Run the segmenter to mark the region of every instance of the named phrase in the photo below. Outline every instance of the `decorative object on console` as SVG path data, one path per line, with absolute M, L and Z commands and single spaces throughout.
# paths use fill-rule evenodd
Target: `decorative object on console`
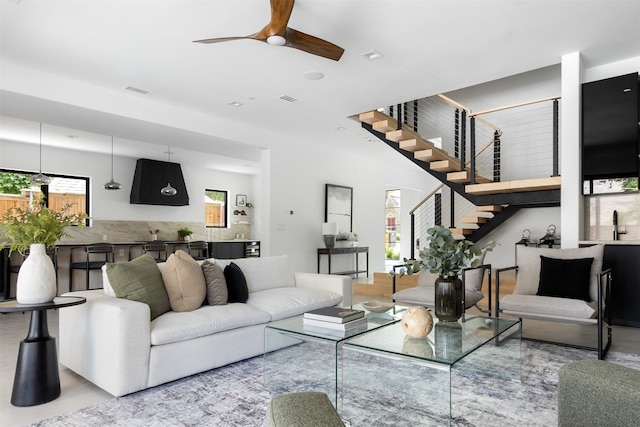
M 403 313 L 401 324 L 406 335 L 412 338 L 422 338 L 428 335 L 432 330 L 434 322 L 430 312 L 426 308 L 419 306 L 413 306 L 415 307 L 410 307 Z
M 56 277 L 56 272 L 51 259 L 46 253 L 46 248 L 54 246 L 56 242 L 62 238 L 71 236 L 64 227 L 75 225 L 84 226 L 87 215 L 83 213 L 69 213 L 72 206 L 66 203 L 58 212 L 48 208 L 38 201 L 33 209 L 14 207 L 4 212 L 2 224 L 0 222 L 0 233 L 10 242 L 10 251 L 17 251 L 24 255 L 28 247 L 30 253 L 22 265 L 18 274 L 16 297 L 19 303 L 30 304 L 44 303 L 52 301 L 57 294 Z M 0 244 L 0 249 L 5 248 L 7 241 Z
M 324 240 L 325 246 L 330 249 L 335 247 L 336 237 L 338 233 L 338 223 L 328 223 L 326 222 L 322 224 L 322 232 Z
M 104 184 L 104 188 L 107 190 L 120 190 L 122 186 L 119 182 L 114 181 L 113 176 L 114 153 L 114 139 L 112 135 L 111 142 L 111 177 L 110 181 Z
M 149 232 L 151 235 L 152 240 L 158 240 L 158 238 L 159 230 L 157 229 L 153 230 L 149 230 Z

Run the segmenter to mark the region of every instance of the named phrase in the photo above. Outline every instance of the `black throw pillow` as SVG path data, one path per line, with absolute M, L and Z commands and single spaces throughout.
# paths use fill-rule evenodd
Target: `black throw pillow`
M 246 279 L 238 265 L 232 262 L 225 267 L 223 271 L 227 286 L 228 292 L 228 303 L 244 303 L 248 300 L 249 294 Z
M 590 302 L 591 298 L 589 294 L 590 278 L 591 266 L 594 258 L 570 259 L 558 259 L 541 256 L 541 264 L 539 285 L 537 295 L 544 296 L 578 299 Z

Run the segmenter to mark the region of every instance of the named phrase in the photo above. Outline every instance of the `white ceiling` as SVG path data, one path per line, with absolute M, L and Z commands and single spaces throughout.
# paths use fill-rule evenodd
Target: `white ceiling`
M 259 31 L 269 20 L 270 8 L 268 0 L 128 0 L 0 0 L 0 115 L 0 138 L 37 142 L 38 122 L 44 122 L 44 144 L 61 145 L 76 149 L 109 152 L 111 135 L 115 136 L 117 154 L 138 157 L 164 158 L 167 144 L 176 152 L 203 153 L 189 158 L 192 163 L 225 165 L 229 169 L 253 173 L 261 148 L 287 143 L 361 147 L 368 135 L 349 117 L 362 111 L 458 89 L 559 63 L 562 55 L 579 51 L 587 67 L 640 56 L 640 0 L 619 1 L 517 0 L 297 0 L 288 26 L 344 47 L 344 56 L 337 62 L 286 47 L 277 47 L 247 39 L 204 46 L 191 41 L 205 38 L 248 35 Z M 372 61 L 364 59 L 361 54 L 375 48 L 385 57 Z M 306 80 L 303 73 L 316 70 L 325 74 L 322 80 Z M 129 85 L 151 91 L 150 95 L 140 95 L 123 89 Z M 295 104 L 280 100 L 281 94 L 299 99 Z M 244 104 L 238 108 L 227 105 L 235 101 Z

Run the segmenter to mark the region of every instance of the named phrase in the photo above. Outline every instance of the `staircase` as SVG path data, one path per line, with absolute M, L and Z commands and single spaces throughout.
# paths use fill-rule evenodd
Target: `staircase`
M 475 157 L 466 162 L 464 158 L 465 149 L 462 143 L 461 155 L 453 155 L 439 147 L 437 143 L 425 138 L 413 128 L 378 110 L 373 110 L 358 115 L 363 127 L 393 149 L 417 165 L 475 206 L 476 213 L 461 217 L 458 224 L 452 224 L 451 228 L 454 235 L 460 239 L 464 238 L 473 241 L 477 241 L 499 226 L 521 208 L 555 206 L 560 205 L 560 176 L 508 181 L 498 181 L 477 173 L 475 166 Z M 475 142 L 472 137 L 470 152 L 475 154 Z M 488 148 L 488 143 L 480 152 Z M 476 127 L 472 124 L 472 132 Z M 402 109 L 398 105 L 398 112 Z

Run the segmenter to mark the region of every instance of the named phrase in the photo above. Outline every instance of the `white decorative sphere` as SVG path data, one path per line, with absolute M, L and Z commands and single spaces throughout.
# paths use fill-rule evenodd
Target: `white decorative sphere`
M 433 327 L 433 319 L 430 312 L 426 308 L 419 306 L 414 307 L 409 307 L 403 315 L 401 323 L 405 334 L 412 338 L 422 338 L 428 335 L 431 331 Z

